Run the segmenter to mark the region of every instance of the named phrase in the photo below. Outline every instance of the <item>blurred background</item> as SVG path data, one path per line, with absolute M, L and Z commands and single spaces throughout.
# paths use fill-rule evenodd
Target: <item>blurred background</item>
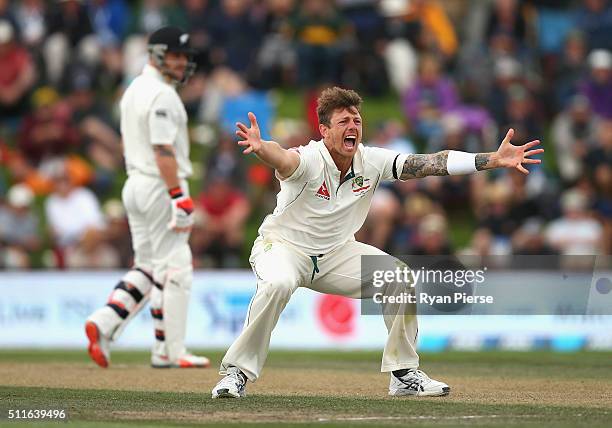
M 539 137 L 546 151 L 543 163 L 524 176 L 515 171 L 498 171 L 462 177 L 435 177 L 383 185 L 376 194 L 368 220 L 356 238 L 394 254 L 545 255 L 589 254 L 611 255 L 612 241 L 612 1 L 605 0 L 93 0 L 0 0 L 0 270 L 0 280 L 7 288 L 16 271 L 52 270 L 121 269 L 132 265 L 131 243 L 120 193 L 125 177 L 116 103 L 147 60 L 146 41 L 149 33 L 163 25 L 176 25 L 188 30 L 198 51 L 198 72 L 180 92 L 190 116 L 194 176 L 190 188 L 197 206 L 197 218 L 191 241 L 196 269 L 248 269 L 247 258 L 259 224 L 274 207 L 278 185 L 271 170 L 251 156 L 243 157 L 233 135 L 234 123 L 254 110 L 267 138 L 273 138 L 286 147 L 299 146 L 317 138 L 316 98 L 322 89 L 333 84 L 358 90 L 364 97 L 365 143 L 409 153 L 450 149 L 474 151 L 494 151 L 508 128 L 514 127 L 516 145 Z

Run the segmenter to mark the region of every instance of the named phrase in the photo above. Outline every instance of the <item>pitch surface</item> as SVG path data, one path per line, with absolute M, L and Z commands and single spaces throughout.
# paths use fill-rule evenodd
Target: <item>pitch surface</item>
M 446 382 L 453 388 L 450 396 L 430 399 L 392 398 L 387 396 L 388 376 L 379 372 L 380 353 L 373 352 L 272 352 L 261 379 L 247 388 L 248 397 L 240 400 L 211 400 L 209 391 L 219 378 L 215 368 L 203 370 L 150 369 L 146 352 L 114 352 L 110 369 L 100 369 L 89 361 L 85 351 L 7 351 L 0 351 L 0 425 L 16 426 L 6 419 L 7 409 L 66 409 L 72 423 L 79 426 L 183 426 L 239 424 L 243 427 L 251 425 L 292 424 L 303 426 L 339 425 L 346 426 L 386 426 L 393 425 L 434 426 L 476 425 L 489 426 L 612 426 L 612 353 L 577 353 L 557 354 L 545 352 L 453 352 L 422 355 L 422 369 L 435 378 Z M 216 364 L 221 356 L 221 352 L 207 352 Z

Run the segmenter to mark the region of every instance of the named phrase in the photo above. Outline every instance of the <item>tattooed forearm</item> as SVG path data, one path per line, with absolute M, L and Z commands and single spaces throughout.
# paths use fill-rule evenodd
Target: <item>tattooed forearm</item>
M 482 171 L 483 170 L 492 168 L 493 166 L 490 165 L 491 155 L 491 153 L 477 153 L 475 159 L 475 166 L 478 171 Z
M 169 146 L 161 145 L 155 145 L 154 148 L 155 153 L 160 156 L 167 157 L 175 157 L 173 149 Z
M 414 178 L 420 178 L 428 176 L 441 176 L 448 175 L 447 166 L 448 150 L 447 150 L 431 154 L 415 154 L 409 155 L 404 164 L 400 177 L 403 180 Z

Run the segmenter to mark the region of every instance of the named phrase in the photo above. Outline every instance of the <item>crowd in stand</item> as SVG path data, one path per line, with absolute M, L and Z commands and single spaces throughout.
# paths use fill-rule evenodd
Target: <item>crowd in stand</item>
M 395 254 L 611 254 L 612 243 L 612 2 L 608 0 L 141 0 L 0 0 L 0 268 L 109 268 L 130 266 L 131 252 L 127 222 L 119 197 L 124 174 L 116 104 L 122 92 L 147 61 L 146 41 L 149 33 L 163 25 L 176 25 L 188 30 L 197 51 L 198 72 L 180 92 L 190 115 L 196 179 L 197 216 L 191 242 L 196 266 L 244 267 L 256 226 L 273 207 L 278 184 L 268 168 L 241 154 L 233 138 L 233 124 L 254 110 L 265 134 L 289 148 L 318 138 L 315 98 L 322 88 L 333 84 L 356 89 L 368 99 L 385 98 L 403 117 L 370 124 L 365 113 L 367 143 L 406 152 L 429 152 L 450 149 L 478 152 L 495 150 L 506 130 L 513 126 L 517 145 L 539 137 L 548 155 L 527 177 L 513 171 L 495 171 L 463 177 L 436 177 L 385 184 L 376 193 L 370 215 L 357 238 Z M 279 118 L 274 94 L 297 92 L 305 114 L 300 118 Z

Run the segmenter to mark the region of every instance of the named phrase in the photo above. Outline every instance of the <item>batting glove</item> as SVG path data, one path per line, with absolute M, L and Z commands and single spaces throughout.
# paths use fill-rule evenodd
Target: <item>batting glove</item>
M 172 198 L 171 203 L 171 219 L 168 225 L 169 229 L 177 231 L 189 231 L 193 224 L 193 219 L 194 205 L 193 201 L 190 197 L 183 194 L 179 186 L 169 190 L 170 197 Z

